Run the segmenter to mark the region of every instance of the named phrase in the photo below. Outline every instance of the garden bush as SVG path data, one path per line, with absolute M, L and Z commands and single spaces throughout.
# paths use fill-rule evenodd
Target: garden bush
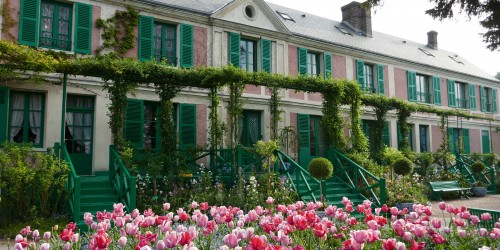
M 47 217 L 55 214 L 59 214 L 63 212 L 63 207 L 66 202 L 64 195 L 64 186 L 67 181 L 67 176 L 69 172 L 69 167 L 65 162 L 60 160 L 49 152 L 35 152 L 31 146 L 27 144 L 4 143 L 0 153 L 0 193 L 1 197 L 0 206 L 0 221 L 7 223 L 24 220 L 39 216 Z
M 393 171 L 397 174 L 403 176 L 407 176 L 412 173 L 413 169 L 413 163 L 408 159 L 404 157 L 403 157 L 394 161 L 392 165 Z

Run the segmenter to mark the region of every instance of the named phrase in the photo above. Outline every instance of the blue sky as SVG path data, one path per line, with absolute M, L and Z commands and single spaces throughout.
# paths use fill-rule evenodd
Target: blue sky
M 487 44 L 483 42 L 480 33 L 486 32 L 480 25 L 477 18 L 473 18 L 469 21 L 467 16 L 463 14 L 457 15 L 451 20 L 438 21 L 425 14 L 425 10 L 434 6 L 427 0 L 384 0 L 384 5 L 375 9 L 372 13 L 372 26 L 373 30 L 404 38 L 413 41 L 425 44 L 427 43 L 427 31 L 434 30 L 438 32 L 438 48 L 454 52 L 485 71 L 487 73 L 493 76 L 500 71 L 500 51 L 491 51 L 486 48 Z M 340 8 L 353 0 L 266 0 L 266 1 L 320 16 L 326 17 L 334 20 L 341 21 L 342 17 Z

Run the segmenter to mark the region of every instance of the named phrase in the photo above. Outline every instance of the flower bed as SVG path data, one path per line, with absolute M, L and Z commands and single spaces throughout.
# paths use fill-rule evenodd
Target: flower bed
M 193 202 L 189 208 L 170 211 L 170 204 L 165 203 L 161 214 L 155 214 L 150 208 L 141 214 L 137 209 L 127 215 L 122 204 L 115 204 L 113 212 L 98 212 L 95 216 L 89 213 L 84 216 L 89 232 L 79 234 L 75 224 L 71 223 L 61 230 L 56 227 L 50 232 L 45 232 L 42 237 L 37 230 L 31 231 L 30 227 L 23 228 L 16 238 L 15 249 L 25 248 L 46 250 L 51 249 L 135 249 L 139 250 L 158 249 L 240 249 L 251 250 L 292 249 L 435 249 L 495 249 L 500 247 L 500 221 L 491 231 L 477 226 L 481 220 L 491 220 L 491 215 L 484 213 L 480 217 L 471 215 L 465 207 L 454 207 L 443 202 L 439 204 L 443 216 L 433 216 L 432 208 L 422 205 L 414 205 L 413 212 L 385 206 L 371 210 L 372 204 L 368 201 L 356 206 L 346 198 L 342 199 L 343 209 L 333 206 L 323 207 L 322 203 L 305 203 L 300 201 L 289 205 L 274 205 L 274 198 L 268 197 L 267 204 L 245 212 L 236 207 L 210 206 L 206 202 L 200 203 Z

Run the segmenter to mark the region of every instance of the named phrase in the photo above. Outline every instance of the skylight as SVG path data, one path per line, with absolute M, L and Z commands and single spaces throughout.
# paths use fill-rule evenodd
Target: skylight
M 336 28 L 345 35 L 349 35 L 354 36 L 344 28 L 339 26 L 335 26 L 335 28 Z
M 433 56 L 433 57 L 435 56 L 428 51 L 422 48 L 419 48 L 419 50 L 420 50 L 425 54 L 428 56 Z
M 295 22 L 288 14 L 282 12 L 276 11 L 284 20 L 287 20 Z
M 456 56 L 449 56 L 451 59 L 460 64 L 465 64 L 458 59 L 458 55 L 454 55 Z

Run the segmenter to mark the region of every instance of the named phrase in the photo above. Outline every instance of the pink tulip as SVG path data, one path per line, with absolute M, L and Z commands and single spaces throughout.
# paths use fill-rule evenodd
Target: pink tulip
M 124 205 L 121 203 L 119 203 L 115 204 L 117 203 L 113 204 L 113 210 L 114 214 L 116 214 L 118 216 L 123 216 L 124 214 Z
M 383 239 L 382 242 L 383 240 L 382 246 L 384 250 L 391 250 L 395 249 L 397 240 L 393 238 L 388 238 L 390 239 Z
M 411 233 L 409 232 L 405 232 L 403 238 L 405 241 L 411 241 L 412 239 L 413 238 Z
M 492 217 L 490 213 L 484 213 L 482 214 L 481 215 L 481 220 L 486 221 L 490 220 Z
M 414 230 L 414 232 L 415 236 L 419 237 L 423 237 L 426 233 L 426 231 L 425 227 L 424 227 L 420 225 L 415 225 Z
M 375 208 L 375 212 L 377 216 L 380 214 L 381 210 L 381 208 Z
M 457 230 L 459 237 L 464 238 L 468 235 L 467 234 L 465 230 L 464 230 L 458 229 L 460 230 Z
M 43 243 L 42 245 L 41 243 L 40 250 L 49 250 L 50 248 L 50 244 L 48 243 Z
M 196 209 L 198 207 L 198 203 L 195 201 L 194 200 L 191 204 L 191 208 L 194 209 Z
M 454 209 L 455 208 L 451 205 L 447 205 L 446 210 L 448 213 L 453 213 Z
M 368 235 L 366 231 L 364 230 L 357 230 L 352 232 L 351 231 L 351 236 L 357 243 L 362 244 L 366 242 Z
M 159 240 L 157 243 L 157 247 L 156 250 L 161 250 L 165 249 L 165 244 L 163 240 Z
M 66 242 L 63 246 L 63 250 L 71 250 L 72 248 L 72 246 L 70 242 Z
M 500 238 L 500 229 L 496 228 L 493 228 L 493 233 L 495 234 L 496 238 Z
M 48 231 L 44 233 L 43 237 L 46 241 L 47 240 L 51 238 L 51 232 L 48 232 Z
M 238 238 L 235 234 L 231 233 L 232 234 L 225 235 L 223 239 L 226 245 L 227 245 L 231 248 L 236 248 L 234 247 L 238 246 L 239 239 Z
M 16 243 L 14 246 L 14 250 L 24 250 L 24 248 L 21 243 Z
M 451 233 L 451 229 L 447 227 L 444 227 L 443 229 L 443 233 L 446 234 L 447 234 Z
M 395 249 L 398 250 L 404 250 L 406 249 L 406 245 L 402 242 L 397 242 L 395 246 Z
M 73 243 L 77 243 L 79 240 L 79 234 L 77 233 L 73 235 L 71 240 Z
M 396 207 L 391 207 L 390 210 L 391 215 L 397 216 L 399 212 L 398 208 Z
M 381 235 L 380 231 L 376 230 L 367 230 L 368 235 L 368 239 L 366 240 L 370 243 L 373 243 L 379 240 L 380 240 Z
M 166 211 L 170 209 L 170 203 L 164 203 L 163 205 L 163 209 Z
M 122 217 L 117 217 L 115 220 L 115 226 L 119 228 L 123 227 L 125 224 L 125 219 Z
M 371 220 L 367 222 L 366 223 L 369 229 L 376 230 L 378 230 L 379 226 L 377 222 L 378 221 L 372 220 Z
M 134 209 L 131 214 L 132 219 L 135 219 L 139 214 L 140 216 L 140 213 L 138 209 Z
M 496 222 L 495 224 L 495 228 L 499 228 L 500 230 L 500 222 Z
M 435 218 L 431 220 L 431 223 L 433 227 L 437 229 L 441 228 L 442 224 L 442 220 L 440 219 Z
M 444 210 L 446 209 L 446 205 L 445 202 L 440 202 L 439 205 L 439 209 Z
M 168 248 L 172 248 L 176 247 L 179 242 L 181 239 L 181 235 L 179 234 L 175 231 L 171 232 L 167 232 L 164 240 L 165 246 Z
M 470 216 L 470 221 L 471 225 L 475 225 L 480 222 L 479 218 L 480 217 L 474 215 Z
M 266 201 L 268 204 L 273 204 L 274 202 L 274 198 L 272 197 L 268 197 Z
M 120 237 L 118 241 L 118 245 L 122 246 L 123 248 L 127 243 L 127 238 L 123 236 L 121 237 Z
M 488 233 L 487 229 L 483 228 L 480 228 L 479 231 L 479 235 L 485 237 L 487 237 L 489 233 Z

